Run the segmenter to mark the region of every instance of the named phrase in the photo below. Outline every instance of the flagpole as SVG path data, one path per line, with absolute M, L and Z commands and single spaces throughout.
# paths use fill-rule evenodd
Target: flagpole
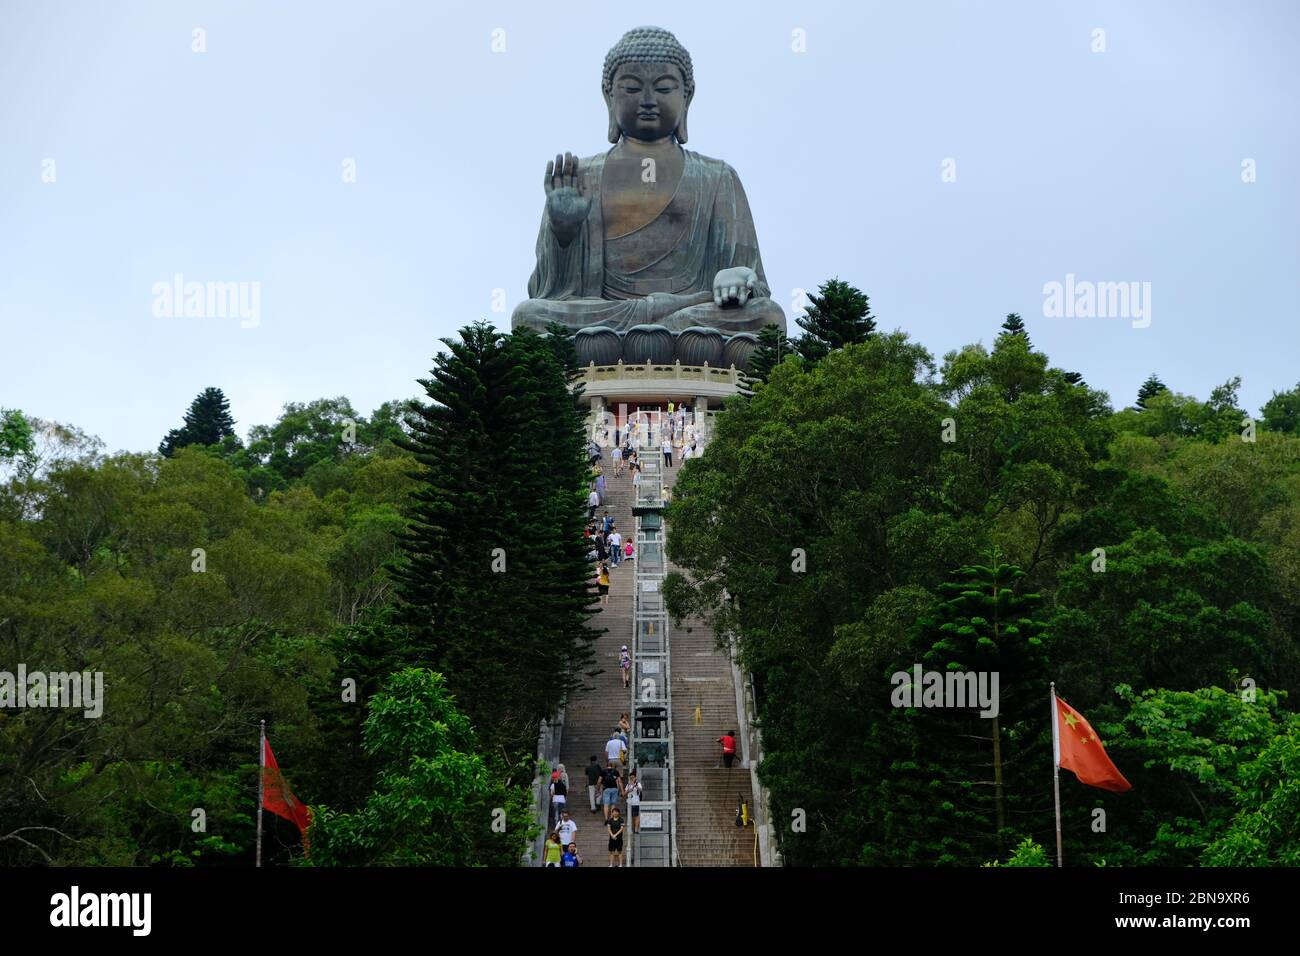
M 265 719 L 260 721 L 258 792 L 256 842 L 256 867 L 261 867 L 262 863 L 263 797 L 266 740 L 265 733 Z M 1059 804 L 1058 806 L 1058 822 L 1059 820 Z
M 1057 867 L 1063 867 L 1061 812 L 1059 784 L 1059 764 L 1060 754 L 1059 731 L 1059 716 L 1055 692 L 1054 680 L 1050 686 L 1051 721 L 1053 742 L 1053 780 L 1055 811 L 1055 822 L 1057 857 Z

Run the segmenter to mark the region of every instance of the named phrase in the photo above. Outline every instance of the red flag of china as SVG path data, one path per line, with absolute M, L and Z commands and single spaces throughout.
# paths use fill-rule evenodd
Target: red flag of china
M 1058 765 L 1073 772 L 1079 781 L 1087 785 L 1115 792 L 1123 792 L 1131 789 L 1131 785 L 1120 772 L 1106 754 L 1097 734 L 1083 716 L 1063 700 L 1056 697 L 1059 741 Z
M 267 810 L 297 825 L 301 831 L 305 844 L 307 831 L 311 821 L 311 810 L 298 800 L 283 777 L 270 746 L 269 740 L 264 740 L 264 747 L 262 777 L 263 789 L 262 806 Z

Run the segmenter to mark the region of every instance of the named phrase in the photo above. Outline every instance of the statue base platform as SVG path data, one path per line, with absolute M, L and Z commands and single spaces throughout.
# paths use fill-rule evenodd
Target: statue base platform
M 747 332 L 725 334 L 715 328 L 695 327 L 675 332 L 662 325 L 637 325 L 620 332 L 600 325 L 579 329 L 574 336 L 574 348 L 581 365 L 608 366 L 620 362 L 635 366 L 647 362 L 659 365 L 681 364 L 687 367 L 702 367 L 727 368 L 733 365 L 742 370 L 746 370 L 758 344 L 757 334 Z
M 628 365 L 621 362 L 614 365 L 588 365 L 575 380 L 574 384 L 583 386 L 583 397 L 607 406 L 614 406 L 620 403 L 683 401 L 693 405 L 702 399 L 707 406 L 719 407 L 726 398 L 739 394 L 747 394 L 743 374 L 733 366 L 725 369 L 707 366 L 689 366 L 676 362 L 669 365 L 648 363 Z

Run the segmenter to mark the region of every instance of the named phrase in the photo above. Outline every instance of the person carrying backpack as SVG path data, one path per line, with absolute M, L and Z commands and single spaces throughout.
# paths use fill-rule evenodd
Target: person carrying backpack
M 602 803 L 606 820 L 610 817 L 611 811 L 617 808 L 617 804 L 622 792 L 622 778 L 611 759 L 602 773 L 601 785 L 602 789 Z
M 559 822 L 562 814 L 566 810 L 567 800 L 568 777 L 564 765 L 560 764 L 552 778 L 550 789 L 552 803 L 555 807 L 557 824 Z

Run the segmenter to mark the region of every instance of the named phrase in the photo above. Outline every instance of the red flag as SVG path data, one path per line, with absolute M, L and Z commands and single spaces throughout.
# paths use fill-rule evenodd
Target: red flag
M 262 806 L 267 810 L 298 825 L 306 846 L 307 830 L 311 822 L 311 810 L 297 799 L 280 771 L 268 740 L 264 739 L 264 748 L 262 774 L 263 791 Z
M 1081 783 L 1115 792 L 1123 792 L 1131 789 L 1131 785 L 1120 772 L 1106 754 L 1099 738 L 1091 726 L 1082 715 L 1063 700 L 1057 696 L 1058 745 L 1057 762 L 1060 767 L 1072 771 Z

